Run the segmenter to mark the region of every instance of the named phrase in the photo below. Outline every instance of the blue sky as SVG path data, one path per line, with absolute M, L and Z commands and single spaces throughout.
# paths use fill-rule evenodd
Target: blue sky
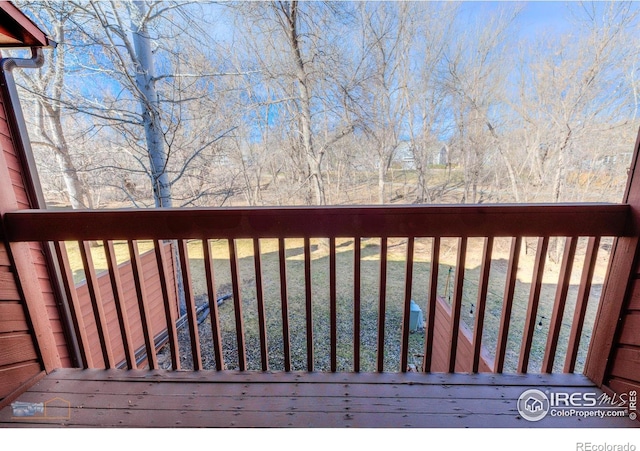
M 527 2 L 520 18 L 521 32 L 526 35 L 527 32 L 535 33 L 550 30 L 561 31 L 570 25 L 565 17 L 567 13 L 567 6 L 566 2 L 559 2 L 539 1 L 537 2 Z
M 567 19 L 567 5 L 572 2 L 556 1 L 538 1 L 520 2 L 498 1 L 468 1 L 463 3 L 463 9 L 474 15 L 486 15 L 501 7 L 519 4 L 524 7 L 517 21 L 521 37 L 534 37 L 539 33 L 549 33 L 566 30 L 570 25 Z

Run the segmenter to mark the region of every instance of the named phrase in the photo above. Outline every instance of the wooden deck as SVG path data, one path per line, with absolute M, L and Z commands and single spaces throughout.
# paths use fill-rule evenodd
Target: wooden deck
M 546 417 L 539 422 L 528 422 L 518 414 L 516 402 L 522 392 L 533 387 L 551 393 L 602 393 L 584 376 L 572 374 L 531 375 L 388 373 L 263 373 L 237 372 L 178 372 L 131 370 L 94 370 L 60 369 L 44 378 L 19 397 L 16 402 L 43 403 L 45 410 L 30 417 L 14 417 L 12 405 L 0 410 L 0 427 L 236 427 L 321 428 L 365 427 L 388 428 L 412 427 L 425 428 L 458 427 L 543 428 L 592 428 L 639 427 L 640 423 L 627 417 L 609 418 Z

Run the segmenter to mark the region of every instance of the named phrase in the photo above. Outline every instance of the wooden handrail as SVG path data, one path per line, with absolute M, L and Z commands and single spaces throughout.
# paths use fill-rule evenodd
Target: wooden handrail
M 13 242 L 90 240 L 165 239 L 269 238 L 340 237 L 357 235 L 363 237 L 439 237 L 536 236 L 626 236 L 630 207 L 624 204 L 530 204 L 521 205 L 382 206 L 378 207 L 348 206 L 328 207 L 229 208 L 104 210 L 51 211 L 47 210 L 23 210 L 5 214 L 5 228 L 8 240 Z

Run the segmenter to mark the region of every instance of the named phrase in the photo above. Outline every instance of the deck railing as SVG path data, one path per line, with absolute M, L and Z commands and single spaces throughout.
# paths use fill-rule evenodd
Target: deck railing
M 159 330 L 153 330 L 138 243 L 146 239 L 152 241 L 164 306 L 156 311 L 162 312 L 172 369 L 181 369 L 186 352 L 195 370 L 206 368 L 200 346 L 202 339 L 211 344 L 212 368 L 250 370 L 407 371 L 415 362 L 417 371 L 483 371 L 487 364 L 493 372 L 574 372 L 579 351 L 588 345 L 584 330 L 587 308 L 593 305 L 592 282 L 603 238 L 625 236 L 629 213 L 628 205 L 579 204 L 571 205 L 417 206 L 289 208 L 74 211 L 27 210 L 5 214 L 5 229 L 9 242 L 53 242 L 63 274 L 83 366 L 112 368 L 118 365 L 116 348 L 122 350 L 129 368 L 137 367 L 133 336 L 143 334 L 148 368 L 159 368 L 155 344 Z M 77 242 L 91 302 L 91 319 L 98 337 L 92 346 L 78 300 L 65 242 Z M 229 286 L 233 306 L 224 305 L 235 324 L 229 329 L 222 324 L 223 313 L 216 302 L 222 284 L 217 284 L 212 243 L 227 242 Z M 550 244 L 559 241 L 562 254 L 553 295 L 542 325 L 541 299 Z M 124 306 L 123 281 L 113 245 L 125 240 L 133 276 L 135 308 Z M 111 295 L 108 306 L 100 294 L 90 241 L 103 243 Z M 510 240 L 501 294 L 496 299 L 494 278 L 497 262 L 493 257 L 498 240 Z M 180 344 L 175 298 L 184 295 L 190 350 Z M 424 334 L 410 333 L 411 301 L 415 296 L 426 314 Z M 472 283 L 465 272 L 470 241 L 481 242 L 478 272 Z M 196 299 L 205 299 L 210 311 L 210 335 L 204 337 L 198 324 Z M 528 285 L 517 282 L 525 269 L 517 269 L 529 242 L 535 255 Z M 444 335 L 435 332 L 438 297 L 448 303 L 449 323 Z M 203 297 L 194 291 L 193 250 L 202 256 Z M 582 267 L 574 302 L 567 302 L 576 260 Z M 176 267 L 183 286 L 176 294 L 165 272 Z M 390 304 L 388 286 L 401 283 L 403 293 L 398 303 Z M 375 340 L 363 339 L 372 327 L 362 315 L 375 313 Z M 443 252 L 446 244 L 456 256 L 446 275 Z M 461 325 L 472 344 L 464 355 L 459 345 Z M 277 273 L 266 271 L 264 247 L 269 241 L 273 252 L 267 257 Z M 296 259 L 301 276 L 293 281 L 289 277 L 291 258 Z M 106 320 L 105 308 L 117 311 L 116 331 Z M 244 322 L 248 319 L 258 324 L 248 344 Z M 164 250 L 166 241 L 175 243 L 175 266 L 168 263 L 172 256 Z M 299 255 L 293 255 L 288 243 L 300 239 Z M 531 364 L 533 346 L 542 357 L 534 369 Z M 325 279 L 317 281 L 316 264 L 326 268 Z M 444 364 L 436 369 L 436 348 L 444 357 Z M 463 315 L 463 304 L 471 302 L 472 315 Z M 230 329 L 236 332 L 234 343 L 228 339 Z M 404 258 L 389 248 L 401 247 Z M 516 300 L 516 292 L 526 289 L 525 295 Z M 377 267 L 373 283 L 371 259 Z M 522 315 L 513 315 L 514 307 L 523 309 Z M 317 346 L 325 337 L 328 347 Z M 489 299 L 497 313 L 489 312 Z M 272 311 L 276 294 L 278 311 Z M 270 342 L 278 341 L 277 353 Z M 247 348 L 253 357 L 248 365 Z M 444 287 L 441 279 L 450 275 Z M 363 289 L 376 284 L 376 290 Z

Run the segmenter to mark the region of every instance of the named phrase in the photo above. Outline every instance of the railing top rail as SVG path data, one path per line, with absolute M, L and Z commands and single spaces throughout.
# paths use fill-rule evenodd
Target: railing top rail
M 580 204 L 463 205 L 287 207 L 161 209 L 93 210 L 28 210 L 6 213 L 4 217 L 6 236 L 11 241 L 115 240 L 122 239 L 170 239 L 243 238 L 361 237 L 498 236 L 621 236 L 629 235 L 630 206 L 625 204 Z

